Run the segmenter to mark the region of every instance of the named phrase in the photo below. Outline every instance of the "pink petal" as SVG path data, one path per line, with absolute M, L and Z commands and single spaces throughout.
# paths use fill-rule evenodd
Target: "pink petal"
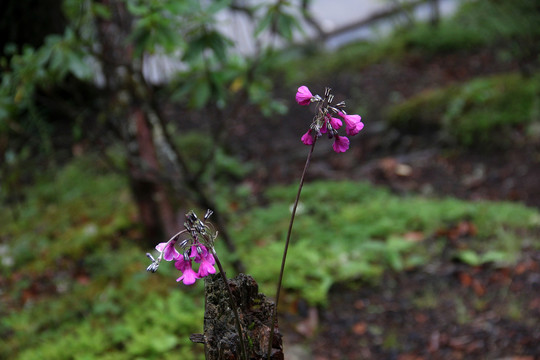
M 337 136 L 336 134 L 334 143 L 333 148 L 335 152 L 339 153 L 347 151 L 349 147 L 349 143 L 350 143 L 348 138 L 343 136 Z
M 186 285 L 191 285 L 195 283 L 198 278 L 197 274 L 191 269 L 191 271 L 187 271 L 180 277 L 175 281 L 179 282 L 181 281 Z
M 348 115 L 341 112 L 337 113 L 342 117 L 346 123 L 347 128 L 346 131 L 349 136 L 353 136 L 357 134 L 362 129 L 364 125 L 361 121 L 361 117 L 358 115 Z
M 202 251 L 201 254 L 196 253 L 195 260 L 195 262 L 200 263 L 202 263 L 201 264 L 205 262 L 210 264 L 211 265 L 215 264 L 215 260 L 213 256 L 204 245 L 198 245 L 200 246 Z
M 302 136 L 301 141 L 306 145 L 312 145 L 314 141 L 313 137 L 311 134 L 312 130 L 311 129 Z
M 336 130 L 340 128 L 342 125 L 342 121 L 340 119 L 332 117 L 330 117 L 329 121 L 332 128 Z
M 182 281 L 185 285 L 190 285 L 194 284 L 199 277 L 197 275 L 192 268 L 191 261 L 185 261 L 182 257 L 182 259 L 175 262 L 175 267 L 179 270 L 184 274 L 175 280 L 178 282 Z
M 296 100 L 298 104 L 303 105 L 308 105 L 311 101 L 311 99 L 313 96 L 309 89 L 305 86 L 302 86 L 298 88 L 296 95 Z
M 166 247 L 165 248 L 163 255 L 164 255 L 163 258 L 168 261 L 175 260 L 179 258 L 181 256 L 174 246 L 174 243 L 170 243 L 170 245 Z
M 215 260 L 213 255 L 210 253 L 208 253 L 207 257 L 206 255 L 206 260 L 209 264 L 213 265 L 215 264 Z
M 359 122 L 355 124 L 354 123 L 354 127 L 347 127 L 346 131 L 347 135 L 352 136 L 356 135 L 357 134 L 363 129 L 365 123 Z
M 175 242 L 171 241 L 172 242 L 166 242 L 160 243 L 155 247 L 159 252 L 163 253 L 163 258 L 168 261 L 179 259 L 177 258 L 181 256 L 174 246 Z
M 209 262 L 205 261 L 203 261 L 200 266 L 197 274 L 199 278 L 200 278 L 210 275 L 208 274 L 213 274 L 217 271 L 216 270 Z
M 197 251 L 197 247 L 196 245 L 192 245 L 190 249 L 190 257 L 195 257 L 195 258 L 200 255 L 198 253 Z
M 163 252 L 165 247 L 167 244 L 167 242 L 162 242 L 155 246 L 155 249 L 159 251 L 159 252 Z
M 189 261 L 185 261 L 183 256 L 181 256 L 180 259 L 177 260 L 174 265 L 176 268 L 177 269 L 183 272 L 188 268 L 191 268 L 191 260 Z

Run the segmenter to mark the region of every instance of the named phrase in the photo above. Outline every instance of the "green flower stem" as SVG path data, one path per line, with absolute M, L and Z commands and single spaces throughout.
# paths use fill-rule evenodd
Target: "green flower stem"
M 213 250 L 213 255 L 216 263 L 218 267 L 222 278 L 229 295 L 230 306 L 233 312 L 235 319 L 236 330 L 237 330 L 239 336 L 241 349 L 244 360 L 249 360 L 245 345 L 243 333 L 237 309 L 232 292 L 229 285 L 225 272 L 219 259 L 216 253 Z
M 277 318 L 278 306 L 284 271 L 287 254 L 291 236 L 294 221 L 297 208 L 299 201 L 305 178 L 310 162 L 314 149 L 316 143 L 317 137 L 315 137 L 312 145 L 308 154 L 301 178 L 298 190 L 295 201 L 293 207 L 287 235 L 284 249 L 283 254 L 278 282 L 276 290 L 275 302 L 275 306 L 272 318 L 270 335 L 267 355 L 267 359 L 270 360 L 273 340 Z

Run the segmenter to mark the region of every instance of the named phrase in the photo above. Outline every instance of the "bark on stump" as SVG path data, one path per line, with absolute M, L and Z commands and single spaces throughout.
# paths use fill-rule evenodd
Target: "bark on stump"
M 192 334 L 191 341 L 204 343 L 206 360 L 242 360 L 241 348 L 235 322 L 235 318 L 230 307 L 229 294 L 219 273 L 205 277 L 205 301 L 204 334 Z M 250 360 L 266 360 L 274 303 L 266 299 L 265 294 L 258 294 L 258 284 L 251 276 L 240 274 L 236 277 L 228 281 L 236 304 L 243 332 L 246 349 Z M 284 360 L 281 335 L 276 325 L 272 347 L 272 360 Z

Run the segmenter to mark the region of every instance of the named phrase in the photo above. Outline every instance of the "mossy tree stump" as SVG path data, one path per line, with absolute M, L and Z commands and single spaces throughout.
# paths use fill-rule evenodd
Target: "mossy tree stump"
M 243 360 L 238 333 L 236 329 L 235 318 L 230 306 L 229 294 L 219 273 L 205 277 L 205 301 L 204 334 L 193 334 L 190 339 L 195 342 L 204 343 L 206 360 Z M 245 344 L 249 360 L 267 360 L 268 341 L 270 333 L 274 303 L 268 300 L 264 294 L 258 293 L 258 283 L 250 276 L 242 274 L 228 281 L 240 319 Z M 271 360 L 284 360 L 281 335 L 276 327 L 274 334 Z

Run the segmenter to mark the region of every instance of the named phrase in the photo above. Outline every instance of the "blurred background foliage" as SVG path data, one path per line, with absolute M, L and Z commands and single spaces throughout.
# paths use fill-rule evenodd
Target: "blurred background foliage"
M 0 142 L 0 303 L 0 357 L 19 359 L 203 359 L 202 348 L 189 343 L 188 334 L 201 331 L 204 306 L 202 284 L 179 291 L 174 282 L 176 271 L 165 263 L 157 274 L 146 275 L 146 251 L 175 231 L 185 209 L 216 209 L 213 219 L 220 232 L 219 251 L 235 271 L 245 270 L 259 281 L 263 291 L 272 293 L 296 185 L 272 186 L 257 197 L 243 179 L 257 167 L 227 141 L 230 130 L 243 126 L 258 129 L 253 114 L 265 122 L 286 112 L 289 103 L 277 91 L 313 81 L 323 81 L 382 62 L 398 62 L 406 56 L 429 57 L 484 47 L 495 48 L 502 61 L 518 61 L 519 72 L 487 76 L 424 91 L 406 99 L 396 98 L 385 107 L 381 120 L 388 127 L 411 133 L 433 131 L 448 146 L 494 148 L 511 145 L 510 130 L 525 127 L 532 138 L 540 120 L 538 54 L 540 13 L 536 1 L 462 1 L 458 12 L 435 23 L 400 23 L 392 33 L 347 45 L 334 52 L 325 51 L 320 43 L 293 44 L 308 3 L 271 2 L 256 6 L 234 1 L 153 0 L 149 1 L 96 0 L 50 0 L 31 5 L 26 1 L 3 1 L 1 29 Z M 400 272 L 448 258 L 474 266 L 488 263 L 497 266 L 515 262 L 523 248 L 538 246 L 533 236 L 540 225 L 539 211 L 518 204 L 462 201 L 414 195 L 400 196 L 365 183 L 321 181 L 309 183 L 304 190 L 294 235 L 285 286 L 287 295 L 324 307 L 330 285 L 344 281 L 377 282 L 385 271 Z M 255 40 L 267 35 L 282 42 L 280 48 L 261 42 L 250 56 L 233 51 L 236 42 L 220 31 L 216 20 L 226 12 L 242 13 L 251 21 Z M 166 56 L 180 64 L 164 81 L 150 81 L 147 65 L 151 56 Z M 466 243 L 451 248 L 439 235 L 465 222 L 476 225 Z M 352 93 L 351 104 L 365 104 L 360 94 Z M 370 108 L 366 104 L 364 118 L 370 119 Z
M 460 146 L 466 146 L 485 149 L 509 146 L 511 139 L 498 135 L 518 126 L 528 127 L 535 126 L 540 116 L 538 98 L 540 91 L 538 74 L 525 78 L 516 73 L 505 74 L 486 77 L 480 77 L 465 83 L 427 90 L 405 101 L 395 105 L 389 109 L 388 120 L 391 124 L 397 127 L 419 132 L 436 129 L 442 133 L 441 137 Z M 498 137 L 498 141 L 492 140 Z

